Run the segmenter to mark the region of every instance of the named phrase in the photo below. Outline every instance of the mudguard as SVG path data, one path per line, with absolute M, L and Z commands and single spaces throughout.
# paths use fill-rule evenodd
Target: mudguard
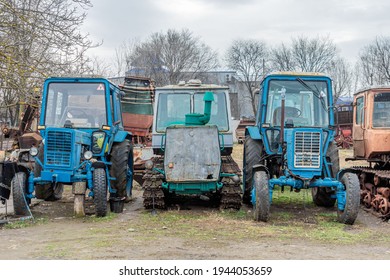
M 249 126 L 245 128 L 247 129 L 246 130 L 245 135 L 249 135 L 252 139 L 257 140 L 261 140 L 262 138 L 258 127 L 256 126 Z
M 114 138 L 114 142 L 122 142 L 126 139 L 132 140 L 131 139 L 132 134 L 126 131 L 119 131 L 115 134 Z

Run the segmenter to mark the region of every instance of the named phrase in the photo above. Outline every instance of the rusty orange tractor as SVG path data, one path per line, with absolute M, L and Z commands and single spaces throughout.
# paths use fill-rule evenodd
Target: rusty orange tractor
M 363 160 L 367 162 L 366 166 L 353 167 L 359 176 L 361 187 L 361 202 L 368 208 L 372 209 L 381 217 L 385 219 L 390 218 L 390 204 L 389 200 L 390 196 L 390 102 L 390 86 L 379 86 L 363 89 L 354 94 L 353 111 L 353 147 L 354 157 L 345 160 Z

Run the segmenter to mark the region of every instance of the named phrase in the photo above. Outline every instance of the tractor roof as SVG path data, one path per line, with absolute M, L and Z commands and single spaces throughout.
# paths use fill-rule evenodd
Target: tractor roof
M 304 72 L 286 71 L 276 71 L 278 72 L 273 72 L 266 76 L 318 76 L 327 77 L 327 75 L 323 73 L 319 72 Z
M 212 84 L 204 84 L 199 80 L 189 80 L 188 82 L 182 81 L 180 82 L 176 85 L 168 85 L 161 87 L 157 87 L 156 89 L 157 91 L 166 90 L 207 90 L 218 89 L 227 90 L 229 86 L 223 86 Z
M 371 85 L 373 86 L 368 86 L 360 89 L 356 92 L 353 94 L 355 95 L 359 94 L 363 92 L 370 91 L 390 91 L 390 85 Z

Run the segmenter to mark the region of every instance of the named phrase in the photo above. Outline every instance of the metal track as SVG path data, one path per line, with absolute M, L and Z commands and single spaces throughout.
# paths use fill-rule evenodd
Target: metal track
M 148 169 L 143 177 L 143 184 L 142 186 L 144 190 L 143 195 L 143 200 L 144 198 L 143 204 L 146 209 L 165 209 L 166 207 L 165 199 L 165 195 L 162 188 L 162 183 L 164 178 L 163 174 L 149 170 Z M 153 158 L 155 168 L 161 168 L 163 165 L 163 160 L 160 158 Z
M 143 190 L 144 188 L 143 197 L 143 204 L 146 209 L 164 209 L 167 207 L 166 198 L 162 187 L 162 183 L 164 178 L 163 174 L 153 171 L 148 170 L 143 177 Z M 220 209 L 240 209 L 241 205 L 241 196 L 242 190 L 239 182 L 235 183 L 231 177 L 224 177 L 222 180 L 223 186 L 221 190 Z M 231 156 L 222 156 L 222 172 L 224 173 L 235 174 L 241 178 L 241 170 Z M 161 169 L 163 168 L 163 158 L 153 158 L 154 166 Z
M 226 177 L 222 179 L 223 186 L 221 192 L 220 209 L 235 209 L 239 210 L 241 208 L 241 204 L 242 198 L 241 199 L 242 190 L 240 185 L 241 179 L 241 171 L 239 167 L 236 163 L 231 156 L 222 156 L 222 173 L 236 174 L 240 178 L 240 182 L 236 183 L 233 181 L 231 177 Z
M 359 175 L 360 184 L 361 192 L 361 204 L 365 206 L 367 209 L 371 209 L 376 215 L 385 220 L 390 219 L 390 170 L 370 168 L 368 167 L 357 166 L 352 169 L 356 170 Z
M 390 170 L 376 169 L 363 166 L 355 166 L 357 167 L 352 167 L 352 168 L 361 172 L 367 173 L 369 174 L 373 174 L 374 176 L 378 176 L 384 179 L 390 180 Z

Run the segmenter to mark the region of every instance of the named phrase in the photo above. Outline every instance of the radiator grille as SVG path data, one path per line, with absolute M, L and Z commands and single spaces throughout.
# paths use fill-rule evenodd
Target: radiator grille
M 295 133 L 295 138 L 294 161 L 294 167 L 299 168 L 320 168 L 320 156 L 321 134 L 318 132 L 303 132 L 299 131 Z
M 45 155 L 46 159 L 46 164 L 51 165 L 55 165 L 59 167 L 69 167 L 71 162 L 72 140 L 72 135 L 70 132 L 54 131 L 49 131 L 47 136 L 45 145 L 46 147 L 46 151 Z

